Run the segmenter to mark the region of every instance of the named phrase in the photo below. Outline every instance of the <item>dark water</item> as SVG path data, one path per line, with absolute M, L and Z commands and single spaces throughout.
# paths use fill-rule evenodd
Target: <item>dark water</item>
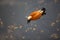
M 0 0 L 0 40 L 60 40 L 59 37 L 60 39 L 60 0 Z M 28 25 L 26 21 L 27 20 L 26 17 L 27 16 L 31 13 L 30 12 L 41 9 L 42 8 L 45 7 L 46 9 L 46 16 L 45 14 L 42 18 L 41 16 L 41 19 L 35 21 L 31 21 Z

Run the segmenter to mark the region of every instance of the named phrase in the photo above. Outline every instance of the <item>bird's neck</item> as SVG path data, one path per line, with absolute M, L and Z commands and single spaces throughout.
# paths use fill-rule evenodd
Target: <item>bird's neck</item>
M 39 13 L 43 14 L 43 10 L 38 10 Z

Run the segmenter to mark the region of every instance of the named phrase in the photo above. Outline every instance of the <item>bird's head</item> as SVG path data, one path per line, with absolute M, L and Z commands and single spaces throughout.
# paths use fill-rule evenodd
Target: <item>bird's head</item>
M 46 10 L 45 8 L 40 9 L 43 10 L 44 13 Z
M 43 13 L 42 15 L 46 15 L 45 11 L 47 10 L 44 8 L 40 9 L 44 12 Z

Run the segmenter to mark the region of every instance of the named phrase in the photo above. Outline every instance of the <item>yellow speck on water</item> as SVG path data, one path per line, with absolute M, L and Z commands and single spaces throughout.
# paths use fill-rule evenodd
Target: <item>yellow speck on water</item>
M 42 32 L 44 32 L 44 30 L 39 31 Z
M 23 26 L 21 25 L 19 26 L 20 30 Z
M 37 30 L 35 29 L 37 28 L 33 28 L 33 31 Z
M 14 27 L 14 29 L 17 29 L 19 27 Z

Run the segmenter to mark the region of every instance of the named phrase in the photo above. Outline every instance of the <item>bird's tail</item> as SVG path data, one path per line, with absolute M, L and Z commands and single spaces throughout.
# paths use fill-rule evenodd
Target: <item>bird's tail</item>
M 30 23 L 31 20 L 27 20 L 27 23 Z

